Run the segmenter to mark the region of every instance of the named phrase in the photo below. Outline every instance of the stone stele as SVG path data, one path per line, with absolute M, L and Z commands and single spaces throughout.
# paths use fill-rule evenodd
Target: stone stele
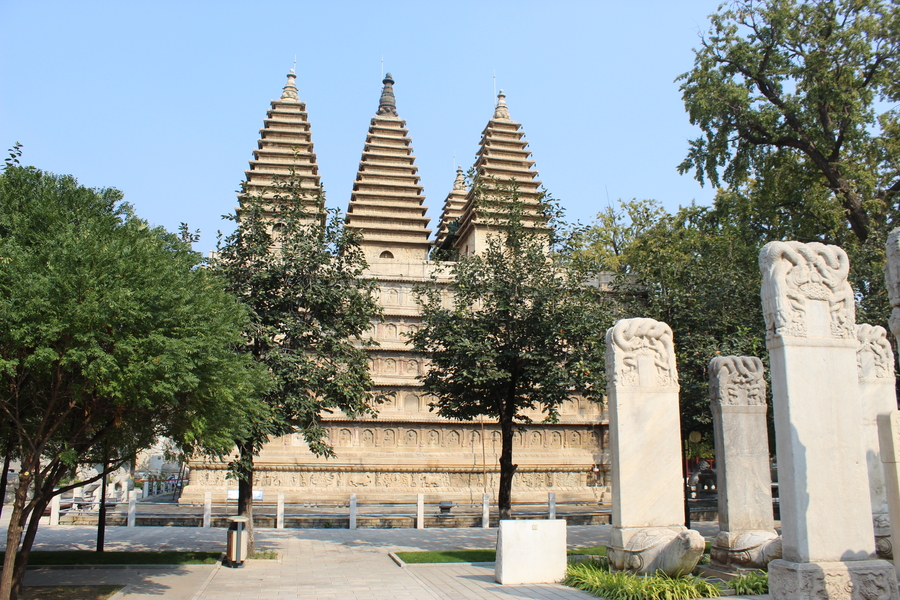
M 565 578 L 567 565 L 566 546 L 566 521 L 561 518 L 551 520 L 501 520 L 499 524 L 495 570 L 495 580 L 503 585 L 520 584 L 551 583 L 561 582 Z
M 880 414 L 888 415 L 897 408 L 894 368 L 894 356 L 885 328 L 861 323 L 857 328 L 858 347 L 857 352 L 857 362 L 866 458 L 868 470 L 871 506 L 877 553 L 880 558 L 892 559 L 891 533 L 883 467 L 880 455 L 877 419 Z
M 900 523 L 900 411 L 895 410 L 888 414 L 878 415 L 877 419 L 880 444 L 880 455 L 883 466 L 885 485 L 891 523 Z M 894 555 L 893 560 L 898 577 L 900 577 L 900 556 Z
M 717 471 L 718 509 L 720 531 L 712 547 L 711 556 L 713 565 L 726 569 L 745 568 L 766 569 L 770 560 L 781 557 L 781 540 L 774 528 L 766 419 L 765 384 L 762 361 L 756 357 L 727 356 L 713 358 L 708 367 L 710 402 L 713 417 Z
M 672 576 L 692 571 L 704 550 L 704 540 L 699 533 L 684 527 L 684 506 L 680 441 L 679 392 L 672 333 L 668 325 L 651 319 L 639 318 L 618 321 L 606 334 L 608 391 L 612 484 L 612 529 L 608 555 L 611 565 L 614 569 L 650 573 L 661 570 Z
M 856 360 L 857 347 L 854 296 L 847 279 L 850 264 L 842 248 L 815 243 L 771 242 L 761 250 L 759 261 L 763 281 L 761 291 L 770 360 L 779 473 L 783 545 L 783 558 L 769 563 L 770 594 L 773 600 L 839 598 L 899 598 L 894 570 L 889 562 L 872 559 L 875 549 L 872 515 L 867 497 L 868 481 Z

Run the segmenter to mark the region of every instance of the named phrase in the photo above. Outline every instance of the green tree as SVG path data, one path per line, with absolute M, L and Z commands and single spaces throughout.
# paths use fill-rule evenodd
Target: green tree
M 274 184 L 270 197 L 242 196 L 239 214 L 227 217 L 237 222 L 237 229 L 221 243 L 211 267 L 227 281 L 227 289 L 238 297 L 250 313 L 250 321 L 244 332 L 243 352 L 268 370 L 273 385 L 263 398 L 267 408 L 266 414 L 252 422 L 246 435 L 235 439 L 239 456 L 232 464 L 232 471 L 238 480 L 238 513 L 250 517 L 252 545 L 252 499 L 254 458 L 270 438 L 300 432 L 315 455 L 333 456 L 322 421 L 322 414 L 340 410 L 352 417 L 373 413 L 376 402 L 364 347 L 372 343 L 366 336 L 373 320 L 380 318 L 375 281 L 364 277 L 366 262 L 355 232 L 344 228 L 338 211 L 325 208 L 322 194 L 309 198 L 294 175 Z
M 410 337 L 415 350 L 427 354 L 430 363 L 422 385 L 436 399 L 432 405 L 442 417 L 467 421 L 482 416 L 497 420 L 501 433 L 500 475 L 498 501 L 501 520 L 510 518 L 512 480 L 517 467 L 513 462 L 513 436 L 517 428 L 531 422 L 527 412 L 537 408 L 546 414 L 547 423 L 557 420 L 559 404 L 577 394 L 598 401 L 602 399 L 604 382 L 603 353 L 607 314 L 599 309 L 600 290 L 586 285 L 581 272 L 549 254 L 564 247 L 554 228 L 556 215 L 555 204 L 545 197 L 540 206 L 548 227 L 535 228 L 522 218 L 527 206 L 514 186 L 494 186 L 494 191 L 483 195 L 478 201 L 497 217 L 483 252 L 443 265 L 449 277 L 450 306 L 444 302 L 444 285 L 437 280 L 419 289 L 418 300 L 422 308 L 423 326 Z
M 729 210 L 728 193 L 720 193 L 714 207 L 688 206 L 670 216 L 656 201 L 631 201 L 621 203 L 621 209 L 610 211 L 580 238 L 581 246 L 573 253 L 587 270 L 592 260 L 595 272 L 617 269 L 618 273 L 611 287 L 611 299 L 618 305 L 615 311 L 618 318 L 647 317 L 667 323 L 673 329 L 680 388 L 682 432 L 685 437 L 692 431 L 700 431 L 708 441 L 712 439 L 711 415 L 709 409 L 707 364 L 716 355 L 750 355 L 766 359 L 764 322 L 759 297 L 760 279 L 757 257 L 763 242 L 761 237 L 752 235 L 734 216 L 737 211 Z M 623 231 L 634 233 L 620 238 L 616 256 L 610 259 L 603 246 L 607 240 Z
M 240 344 L 245 312 L 212 272 L 199 268 L 201 257 L 173 235 L 136 217 L 115 189 L 85 189 L 69 176 L 57 176 L 19 165 L 15 152 L 0 178 L 0 414 L 5 424 L 4 433 L 21 465 L 7 536 L 7 550 L 0 579 L 0 600 L 16 599 L 41 515 L 53 496 L 72 489 L 76 484 L 58 486 L 80 464 L 105 463 L 109 472 L 164 435 L 187 451 L 220 454 L 229 451 L 240 425 L 255 408 L 254 395 L 262 380 L 255 365 L 233 349 Z
M 856 239 L 865 243 L 873 228 L 895 216 L 900 177 L 898 112 L 894 104 L 900 97 L 900 88 L 896 76 L 900 54 L 900 4 L 878 0 L 825 0 L 810 2 L 794 0 L 738 0 L 711 17 L 711 28 L 696 52 L 694 68 L 680 77 L 684 102 L 692 121 L 704 134 L 691 142 L 690 152 L 679 168 L 682 173 L 693 171 L 701 183 L 708 179 L 716 186 L 721 179 L 735 188 L 755 179 L 758 197 L 790 214 L 821 220 L 826 228 L 834 229 L 836 222 L 846 222 Z

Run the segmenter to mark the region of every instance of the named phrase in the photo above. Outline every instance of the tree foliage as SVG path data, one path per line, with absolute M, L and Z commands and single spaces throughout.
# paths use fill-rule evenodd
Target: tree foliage
M 711 17 L 711 29 L 703 39 L 692 70 L 681 77 L 683 98 L 692 123 L 699 126 L 704 135 L 692 141 L 688 156 L 679 168 L 682 173 L 693 171 L 699 181 L 725 182 L 736 188 L 754 178 L 763 196 L 807 217 L 824 221 L 827 228 L 844 219 L 860 242 L 866 242 L 875 222 L 881 222 L 894 211 L 900 184 L 900 163 L 898 159 L 898 110 L 882 103 L 900 100 L 900 88 L 896 76 L 900 54 L 900 4 L 878 0 L 826 0 L 811 2 L 792 0 L 740 0 Z
M 0 378 L 0 406 L 6 443 L 22 463 L 7 538 L 7 548 L 15 549 L 27 524 L 21 552 L 7 552 L 0 581 L 0 599 L 16 598 L 40 516 L 52 497 L 77 485 L 56 486 L 79 465 L 105 462 L 111 471 L 163 435 L 189 452 L 226 453 L 245 415 L 254 413 L 254 393 L 261 380 L 254 365 L 235 351 L 246 313 L 212 272 L 197 268 L 202 258 L 175 236 L 136 217 L 117 190 L 83 188 L 71 176 L 57 176 L 19 165 L 15 151 L 0 178 Z
M 598 308 L 600 293 L 596 287 L 586 286 L 582 273 L 561 260 L 554 260 L 549 253 L 563 248 L 555 229 L 556 205 L 546 197 L 541 205 L 548 228 L 533 228 L 521 218 L 526 207 L 515 186 L 503 186 L 494 182 L 490 196 L 481 202 L 491 202 L 490 212 L 499 216 L 483 251 L 443 265 L 450 283 L 433 282 L 418 289 L 424 325 L 410 337 L 415 349 L 428 355 L 430 363 L 423 381 L 424 389 L 437 398 L 432 405 L 442 417 L 469 421 L 482 415 L 498 421 L 501 431 L 500 484 L 498 499 L 501 518 L 509 518 L 511 484 L 516 468 L 512 454 L 513 434 L 518 427 L 531 422 L 529 411 L 541 410 L 549 422 L 557 420 L 559 404 L 578 394 L 597 401 L 603 396 L 603 337 L 606 314 Z
M 649 317 L 669 324 L 673 331 L 680 387 L 682 430 L 684 436 L 693 431 L 700 431 L 708 441 L 712 439 L 706 366 L 717 355 L 750 355 L 766 359 L 764 324 L 759 296 L 760 277 L 756 259 L 763 241 L 748 232 L 730 211 L 724 194 L 720 194 L 715 207 L 687 206 L 670 215 L 656 201 L 627 201 L 601 214 L 602 218 L 580 238 L 580 247 L 575 253 L 575 260 L 596 271 L 617 270 L 617 275 L 612 285 L 612 299 L 617 305 L 616 318 Z M 619 237 L 618 254 L 609 258 L 603 245 L 612 237 Z
M 235 439 L 239 456 L 231 467 L 239 482 L 239 513 L 252 517 L 253 458 L 270 438 L 301 432 L 314 454 L 332 456 L 321 416 L 339 409 L 351 417 L 374 413 L 375 400 L 364 347 L 372 341 L 365 338 L 373 320 L 380 318 L 373 280 L 363 277 L 366 263 L 355 232 L 345 229 L 337 211 L 325 208 L 322 194 L 309 198 L 293 174 L 269 189 L 269 196 L 242 196 L 239 214 L 227 217 L 237 222 L 236 231 L 220 243 L 211 267 L 227 281 L 226 288 L 240 299 L 251 316 L 244 333 L 244 352 L 268 371 L 272 385 L 263 398 L 268 411 L 250 424 L 248 434 Z

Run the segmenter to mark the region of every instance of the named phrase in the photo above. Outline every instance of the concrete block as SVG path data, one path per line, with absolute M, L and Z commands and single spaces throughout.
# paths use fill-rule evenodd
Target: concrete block
M 499 525 L 495 569 L 495 579 L 498 583 L 506 584 L 557 583 L 565 578 L 567 565 L 566 550 L 566 521 L 561 520 L 501 520 Z

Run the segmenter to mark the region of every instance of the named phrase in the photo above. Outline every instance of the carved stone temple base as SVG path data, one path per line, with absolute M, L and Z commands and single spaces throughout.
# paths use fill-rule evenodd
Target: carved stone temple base
M 838 562 L 796 563 L 781 559 L 777 559 L 769 563 L 769 592 L 773 600 L 900 600 L 894 567 L 891 563 L 881 560 Z
M 654 527 L 652 528 L 614 528 L 612 532 L 612 542 L 607 548 L 607 555 L 611 567 L 616 570 L 627 570 L 642 574 L 651 574 L 661 571 L 673 577 L 689 573 L 695 568 L 705 548 L 705 540 L 698 532 L 684 527 Z
M 767 569 L 769 562 L 782 557 L 782 540 L 774 531 L 754 530 L 737 532 L 721 531 L 712 546 L 711 551 L 711 562 L 713 567 L 731 571 L 738 569 Z

